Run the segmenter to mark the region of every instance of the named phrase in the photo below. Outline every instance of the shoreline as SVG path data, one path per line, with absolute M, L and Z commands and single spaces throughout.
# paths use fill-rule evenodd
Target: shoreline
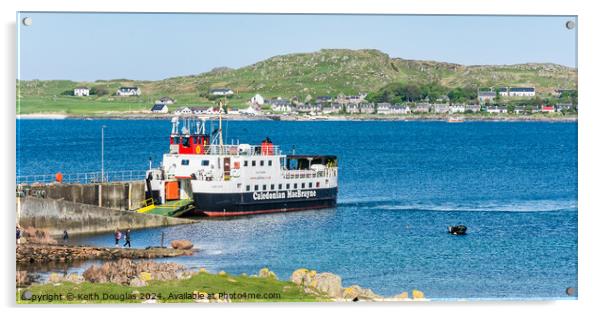
M 309 121 L 426 121 L 441 121 L 446 122 L 453 117 L 461 117 L 464 122 L 578 122 L 578 115 L 560 116 L 532 115 L 528 116 L 500 115 L 447 115 L 449 114 L 439 115 L 435 114 L 431 115 L 375 115 L 371 114 L 363 115 L 340 115 L 304 116 L 281 115 L 277 114 L 271 115 L 262 115 L 250 116 L 244 115 L 232 114 L 223 116 L 223 120 L 238 121 L 298 121 L 302 122 Z M 172 114 L 127 113 L 118 114 L 105 113 L 90 115 L 79 115 L 52 113 L 33 113 L 29 114 L 17 114 L 16 120 L 59 120 L 68 119 L 91 120 L 101 119 L 114 120 L 169 120 L 176 115 Z M 211 118 L 215 116 L 202 116 L 201 117 Z

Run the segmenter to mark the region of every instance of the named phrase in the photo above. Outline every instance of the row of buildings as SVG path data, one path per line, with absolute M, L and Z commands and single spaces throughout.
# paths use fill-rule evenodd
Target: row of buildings
M 432 104 L 428 103 L 406 104 L 374 103 L 346 104 L 333 103 L 328 105 L 316 104 L 304 104 L 295 106 L 288 104 L 275 104 L 271 106 L 272 111 L 281 113 L 300 114 L 318 115 L 323 114 L 339 114 L 343 113 L 354 114 L 379 114 L 383 115 L 408 114 L 423 114 L 430 113 L 441 114 L 476 113 L 508 113 L 509 107 L 504 106 L 484 106 L 477 104 L 451 104 L 446 103 Z M 516 114 L 531 112 L 559 112 L 563 110 L 575 109 L 572 104 L 558 104 L 554 106 L 542 106 L 534 107 L 522 106 L 510 107 Z
M 534 87 L 503 87 L 493 88 L 493 87 L 486 90 L 480 90 L 478 93 L 478 98 L 480 102 L 484 103 L 493 101 L 498 95 L 501 97 L 533 97 L 537 94 Z
M 512 113 L 516 114 L 535 113 L 548 113 L 565 111 L 575 109 L 574 105 L 569 103 L 535 107 L 525 106 L 517 106 L 513 107 L 501 106 L 482 106 L 478 104 L 436 104 L 420 103 L 413 105 L 406 104 L 372 103 L 367 103 L 342 105 L 337 103 L 329 105 L 311 104 L 289 105 L 280 105 L 272 106 L 272 113 L 303 115 L 354 114 L 402 115 L 413 114 L 425 114 L 429 113 L 440 114 L 488 113 L 493 114 L 503 114 Z M 220 111 L 219 107 L 209 106 L 185 106 L 177 109 L 172 113 L 176 115 L 217 115 Z M 257 115 L 263 112 L 254 106 L 250 106 L 246 109 L 242 110 L 232 109 L 228 110 L 228 114 L 238 114 Z M 168 113 L 168 106 L 165 104 L 155 104 L 151 110 L 154 113 Z

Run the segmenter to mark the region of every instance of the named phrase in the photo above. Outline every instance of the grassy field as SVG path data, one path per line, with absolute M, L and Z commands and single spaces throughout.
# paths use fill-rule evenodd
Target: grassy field
M 212 295 L 219 299 L 219 293 L 235 293 L 240 297 L 232 296 L 231 302 L 301 302 L 328 301 L 328 297 L 306 294 L 301 287 L 291 282 L 272 279 L 244 276 L 219 275 L 206 273 L 198 273 L 189 279 L 170 281 L 149 281 L 147 286 L 141 287 L 133 287 L 108 283 L 93 283 L 85 282 L 78 284 L 65 282 L 58 285 L 52 284 L 36 285 L 17 291 L 17 304 L 61 304 L 96 303 L 140 303 L 149 299 L 153 298 L 161 302 L 185 302 L 189 303 L 194 302 L 193 293 L 201 293 L 205 297 Z M 30 299 L 23 299 L 23 293 L 27 291 L 32 295 Z M 136 290 L 139 294 L 133 294 Z
M 140 112 L 149 113 L 155 100 L 161 97 L 152 98 L 142 96 L 138 97 L 99 97 L 53 96 L 24 96 L 19 99 L 17 103 L 17 114 L 54 114 L 77 115 L 91 116 L 96 115 L 135 112 Z M 216 101 L 209 100 L 197 97 L 183 96 L 181 102 L 178 98 L 179 103 L 169 106 L 171 112 L 179 107 L 188 106 L 212 106 L 216 105 Z M 234 99 L 228 100 L 227 105 L 231 108 L 244 108 L 248 106 L 246 102 L 247 98 L 239 97 Z

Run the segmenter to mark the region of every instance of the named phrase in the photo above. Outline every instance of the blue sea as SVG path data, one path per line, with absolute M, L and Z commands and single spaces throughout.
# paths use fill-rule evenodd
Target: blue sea
M 372 289 L 379 294 L 388 296 L 419 288 L 431 299 L 566 299 L 566 287 L 577 287 L 577 123 L 523 122 L 468 122 L 457 124 L 442 122 L 322 121 L 300 122 L 268 121 L 225 121 L 224 134 L 228 142 L 257 143 L 267 136 L 288 152 L 338 155 L 340 168 L 338 206 L 333 209 L 200 221 L 193 225 L 133 231 L 134 247 L 159 245 L 162 232 L 167 240 L 189 238 L 201 250 L 195 256 L 168 259 L 195 268 L 204 267 L 211 271 L 253 274 L 266 265 L 282 279 L 287 279 L 294 270 L 301 267 L 333 272 L 341 276 L 345 286 L 355 284 Z M 110 170 L 145 170 L 150 156 L 157 164 L 168 147 L 168 137 L 171 126 L 169 120 L 17 120 L 17 175 L 68 173 L 100 170 L 100 127 L 105 125 L 105 169 Z M 110 246 L 113 242 L 111 234 L 72 237 L 73 243 Z M 466 236 L 450 236 L 446 226 L 464 224 L 469 228 Z

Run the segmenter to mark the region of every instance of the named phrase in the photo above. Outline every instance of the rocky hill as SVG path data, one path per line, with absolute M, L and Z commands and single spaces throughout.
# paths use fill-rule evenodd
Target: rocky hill
M 208 72 L 195 75 L 184 76 L 155 81 L 133 81 L 125 79 L 91 82 L 53 81 L 23 81 L 18 84 L 19 96 L 52 96 L 59 95 L 79 85 L 106 89 L 112 93 L 121 85 L 135 85 L 141 87 L 144 96 L 151 97 L 166 95 L 188 101 L 199 100 L 199 96 L 206 93 L 210 88 L 229 87 L 243 97 L 258 93 L 268 97 L 280 96 L 287 97 L 293 96 L 351 94 L 374 91 L 390 82 L 415 82 L 419 83 L 436 82 L 448 87 L 467 86 L 481 87 L 494 86 L 535 86 L 538 92 L 550 92 L 556 88 L 575 88 L 577 81 L 577 69 L 554 64 L 534 63 L 511 65 L 490 65 L 468 66 L 452 63 L 394 58 L 377 50 L 324 49 L 316 52 L 291 54 L 273 57 L 238 69 L 220 67 Z

